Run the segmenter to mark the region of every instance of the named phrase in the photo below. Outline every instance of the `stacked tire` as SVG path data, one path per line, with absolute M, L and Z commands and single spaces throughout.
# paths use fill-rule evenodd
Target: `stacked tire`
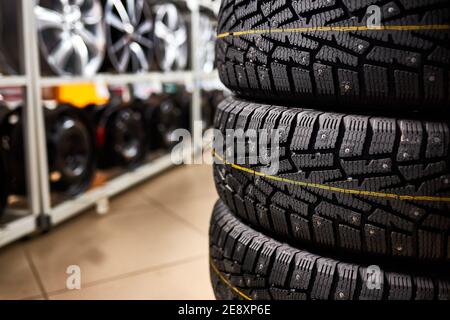
M 255 141 L 247 137 L 240 151 L 235 144 L 215 147 L 214 179 L 220 199 L 213 211 L 210 234 L 211 278 L 217 299 L 257 299 L 410 300 L 450 300 L 450 19 L 450 2 L 443 0 L 425 0 L 388 2 L 379 0 L 287 1 L 247 1 L 225 0 L 221 5 L 217 45 L 217 63 L 222 82 L 235 93 L 218 107 L 214 125 L 227 142 L 230 133 L 279 129 L 280 133 L 276 155 L 277 171 L 267 171 L 268 163 L 255 155 Z M 256 145 L 257 156 L 264 151 Z

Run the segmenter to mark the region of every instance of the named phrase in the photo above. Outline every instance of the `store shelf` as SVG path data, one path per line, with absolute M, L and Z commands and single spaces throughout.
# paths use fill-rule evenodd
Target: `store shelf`
M 193 73 L 190 71 L 184 71 L 180 72 L 173 72 L 167 73 L 155 72 L 136 74 L 99 74 L 93 77 L 43 77 L 40 81 L 42 87 L 49 87 L 64 84 L 89 83 L 101 83 L 113 85 L 138 83 L 142 82 L 163 83 L 173 82 L 174 83 L 191 83 L 193 80 Z
M 9 87 L 20 86 L 24 86 L 27 84 L 27 80 L 25 76 L 0 76 L 0 87 Z
M 150 163 L 142 166 L 134 171 L 126 173 L 108 182 L 104 185 L 91 190 L 80 196 L 72 200 L 67 201 L 53 208 L 49 214 L 52 225 L 56 225 L 64 221 L 82 211 L 90 208 L 94 206 L 102 200 L 107 200 L 132 187 L 174 166 L 171 155 L 170 154 L 154 160 Z
M 212 71 L 214 72 L 206 73 L 202 73 L 199 75 L 199 79 L 202 81 L 220 81 L 218 71 L 216 70 Z
M 67 200 L 53 206 L 51 201 L 52 195 L 48 181 L 48 167 L 47 150 L 45 134 L 45 118 L 41 106 L 43 105 L 42 88 L 56 86 L 63 84 L 92 83 L 102 85 L 116 85 L 145 83 L 157 86 L 164 83 L 171 83 L 184 84 L 188 90 L 192 91 L 191 116 L 193 129 L 195 123 L 201 121 L 201 87 L 207 88 L 214 88 L 221 85 L 216 71 L 211 73 L 205 74 L 201 72 L 197 54 L 192 54 L 190 64 L 192 68 L 188 71 L 163 73 L 157 71 L 139 74 L 119 74 L 101 73 L 92 77 L 74 77 L 42 76 L 40 72 L 40 56 L 33 1 L 22 0 L 22 25 L 25 76 L 0 76 L 0 87 L 21 86 L 26 88 L 26 102 L 27 122 L 25 126 L 27 168 L 29 197 L 28 201 L 29 209 L 25 210 L 8 210 L 0 221 L 0 247 L 19 239 L 29 234 L 45 230 L 52 225 L 56 225 L 85 210 L 98 205 L 107 203 L 110 198 L 174 166 L 171 155 L 167 155 L 152 161 L 135 170 L 113 178 L 104 184 L 91 190 L 76 198 Z M 185 2 L 191 11 L 191 46 L 195 52 L 200 27 L 199 6 L 208 8 L 217 13 L 220 1 L 202 0 L 175 0 L 181 2 Z M 48 217 L 51 225 L 42 225 L 37 222 L 46 223 Z M 201 153 L 199 148 L 194 154 Z
M 210 73 L 202 73 L 198 76 L 197 85 L 206 90 L 227 90 L 226 88 L 220 80 L 217 69 L 214 71 Z
M 36 217 L 32 216 L 8 217 L 8 212 L 5 217 L 8 218 L 12 221 L 0 227 L 0 247 L 8 244 L 19 239 L 36 231 Z
M 220 2 L 222 1 L 216 0 L 218 1 L 204 0 L 199 0 L 198 3 L 200 7 L 208 8 L 209 9 L 217 14 L 220 8 Z

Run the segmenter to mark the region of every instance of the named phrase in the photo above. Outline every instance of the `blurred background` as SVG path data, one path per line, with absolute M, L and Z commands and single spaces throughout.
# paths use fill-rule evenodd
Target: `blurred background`
M 220 83 L 215 68 L 215 42 L 219 1 L 182 0 L 0 0 L 0 190 L 0 299 L 212 299 L 208 262 L 208 222 L 216 196 L 210 167 L 206 165 L 175 166 L 170 155 L 176 143 L 170 138 L 176 129 L 193 131 L 194 125 L 201 123 L 204 130 L 211 128 L 216 107 L 228 94 Z M 81 289 L 75 290 L 68 285 L 74 265 L 79 270 Z M 191 151 L 197 158 L 202 155 L 204 144 L 196 140 Z

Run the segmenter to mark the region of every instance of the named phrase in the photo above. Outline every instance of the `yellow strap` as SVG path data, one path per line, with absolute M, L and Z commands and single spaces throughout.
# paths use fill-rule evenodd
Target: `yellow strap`
M 221 281 L 236 293 L 240 296 L 246 300 L 253 300 L 253 299 L 241 291 L 236 287 L 227 279 L 225 277 L 218 269 L 215 265 L 211 258 L 210 260 L 210 264 L 213 271 L 220 279 Z
M 218 39 L 225 38 L 231 36 L 239 36 L 255 34 L 280 33 L 296 33 L 319 32 L 341 32 L 364 31 L 419 31 L 442 30 L 450 30 L 450 25 L 446 24 L 439 24 L 435 25 L 397 25 L 373 27 L 363 26 L 325 26 L 315 27 L 293 28 L 287 28 L 247 30 L 234 32 L 228 32 L 222 33 L 217 36 Z
M 413 201 L 436 202 L 450 202 L 450 197 L 423 196 L 401 195 L 391 193 L 387 193 L 371 191 L 348 189 L 313 183 L 292 180 L 276 176 L 270 175 L 237 165 L 229 162 L 224 159 L 220 156 L 213 150 L 213 156 L 221 162 L 226 165 L 228 165 L 234 169 L 249 173 L 266 179 L 299 186 L 304 187 L 324 190 L 334 192 L 348 194 L 381 198 L 385 198 L 406 201 Z

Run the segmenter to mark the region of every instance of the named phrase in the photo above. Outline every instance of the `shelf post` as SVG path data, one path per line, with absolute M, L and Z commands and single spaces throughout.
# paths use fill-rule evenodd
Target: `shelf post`
M 50 188 L 48 178 L 47 149 L 44 118 L 44 112 L 42 102 L 42 90 L 40 80 L 40 58 L 38 45 L 37 26 L 34 12 L 35 0 L 22 0 L 22 17 L 25 43 L 24 48 L 26 58 L 25 60 L 27 83 L 27 127 L 27 149 L 29 149 L 26 160 L 29 167 L 30 185 L 32 189 L 33 198 L 39 195 L 40 201 L 40 214 L 48 214 L 51 208 L 50 201 Z
M 34 81 L 33 71 L 35 62 L 33 48 L 33 40 L 30 23 L 30 9 L 32 12 L 33 1 L 21 0 L 20 6 L 21 12 L 21 31 L 23 55 L 23 67 L 26 80 L 26 97 L 25 106 L 23 109 L 23 128 L 26 176 L 27 180 L 27 194 L 30 210 L 32 215 L 37 216 L 41 213 L 39 182 L 39 161 L 37 156 L 38 152 L 38 147 L 35 134 L 36 130 L 36 112 L 35 97 L 36 85 Z
M 194 160 L 198 160 L 202 152 L 202 129 L 197 127 L 199 123 L 201 123 L 202 118 L 201 109 L 201 87 L 200 89 L 202 72 L 200 62 L 198 51 L 200 29 L 200 12 L 198 0 L 189 0 L 188 2 L 191 12 L 191 54 L 191 62 L 193 77 L 193 87 L 191 107 L 191 133 L 194 139 L 193 152 Z

